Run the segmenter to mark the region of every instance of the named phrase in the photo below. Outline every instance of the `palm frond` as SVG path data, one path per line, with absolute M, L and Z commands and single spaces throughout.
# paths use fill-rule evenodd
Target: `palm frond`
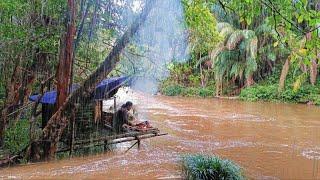
M 256 35 L 254 31 L 252 30 L 244 29 L 246 30 L 242 30 L 242 32 L 244 36 L 246 39 L 250 39 L 256 37 Z
M 224 43 L 220 43 L 217 45 L 217 49 L 216 47 L 212 52 L 211 50 L 210 57 L 211 61 L 213 62 L 212 65 L 214 65 L 214 61 L 215 61 L 217 57 L 221 52 L 226 50 L 226 47 L 222 44 Z
M 257 57 L 258 45 L 258 38 L 256 37 L 252 37 L 254 38 L 251 38 L 248 44 L 248 47 L 246 48 L 247 52 L 251 53 L 248 55 L 253 58 L 256 58 Z
M 217 80 L 222 80 L 222 78 L 226 76 L 228 77 L 230 74 L 231 73 L 226 73 L 229 71 L 236 60 L 237 59 L 237 55 L 236 51 L 232 51 L 224 50 L 225 51 L 221 51 L 217 56 L 213 66 L 214 66 L 214 70 L 215 76 Z
M 245 77 L 247 78 L 253 73 L 257 70 L 257 63 L 255 58 L 251 57 L 249 57 L 248 59 L 247 57 L 245 72 Z
M 221 23 L 217 23 L 216 27 L 218 32 L 221 32 L 223 29 L 228 28 L 232 28 L 233 29 L 232 25 L 228 23 L 224 22 L 219 22 Z
M 228 50 L 234 50 L 237 46 L 245 37 L 242 31 L 241 30 L 237 30 L 233 32 L 230 36 L 227 42 L 226 46 Z
M 233 64 L 230 71 L 230 76 L 235 76 L 236 78 L 239 74 L 241 70 L 240 71 L 241 67 L 241 63 L 237 62 Z
M 206 55 L 206 56 L 201 57 L 197 62 L 195 66 L 196 69 L 198 66 L 201 66 L 199 65 L 203 63 L 203 62 L 211 60 L 211 56 L 210 55 Z
M 220 33 L 223 38 L 224 36 L 225 40 L 226 42 L 228 38 L 229 39 L 230 36 L 235 30 L 231 27 L 226 27 L 222 29 Z

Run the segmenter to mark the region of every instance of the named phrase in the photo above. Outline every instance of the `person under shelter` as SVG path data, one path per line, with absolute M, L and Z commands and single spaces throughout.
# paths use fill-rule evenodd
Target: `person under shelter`
M 148 121 L 141 122 L 137 121 L 134 115 L 135 114 L 130 111 L 133 110 L 133 103 L 129 101 L 124 104 L 121 107 L 116 113 L 115 120 L 116 120 L 115 125 L 115 129 L 117 133 L 130 131 L 131 130 L 145 130 L 152 127 L 149 123 Z
M 133 126 L 134 124 L 130 121 L 129 120 L 129 112 L 132 108 L 133 107 L 133 103 L 129 101 L 126 102 L 126 103 L 122 105 L 120 109 L 116 112 L 115 117 L 116 122 L 115 123 L 115 128 L 116 132 L 125 132 L 125 129 L 122 127 L 126 124 L 127 125 Z

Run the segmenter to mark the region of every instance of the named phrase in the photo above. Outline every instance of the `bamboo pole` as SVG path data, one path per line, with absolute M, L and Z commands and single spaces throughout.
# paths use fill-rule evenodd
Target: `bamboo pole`
M 75 111 L 73 108 L 72 112 L 72 116 L 71 118 L 72 124 L 71 131 L 72 135 L 71 133 L 70 149 L 69 156 L 72 157 L 72 155 L 74 147 L 75 131 Z

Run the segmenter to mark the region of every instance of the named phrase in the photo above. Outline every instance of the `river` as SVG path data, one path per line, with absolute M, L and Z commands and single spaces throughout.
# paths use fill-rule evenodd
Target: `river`
M 125 143 L 119 146 L 116 151 L 84 157 L 80 157 L 45 163 L 39 163 L 0 169 L 0 178 L 25 179 L 29 178 L 36 179 L 50 178 L 55 179 L 166 179 L 180 178 L 180 156 L 189 153 L 201 153 L 218 155 L 223 158 L 231 159 L 243 167 L 245 175 L 251 179 L 320 179 L 320 107 L 303 105 L 260 102 L 245 102 L 232 100 L 152 96 L 136 93 L 130 95 L 138 108 L 140 118 L 144 120 L 148 119 L 163 132 L 170 133 L 166 136 L 158 137 L 142 141 L 141 149 L 133 148 L 125 154 L 126 150 L 132 143 Z

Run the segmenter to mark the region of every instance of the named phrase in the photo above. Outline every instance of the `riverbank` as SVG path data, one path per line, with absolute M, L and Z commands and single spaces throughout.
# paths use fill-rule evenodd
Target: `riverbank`
M 285 87 L 280 93 L 278 90 L 278 72 L 273 74 L 264 80 L 258 82 L 252 86 L 248 87 L 242 89 L 239 95 L 233 96 L 222 95 L 218 97 L 215 94 L 215 89 L 214 82 L 211 82 L 211 84 L 205 87 L 197 86 L 199 87 L 192 86 L 190 87 L 179 84 L 172 82 L 168 79 L 160 86 L 160 90 L 161 94 L 168 96 L 195 97 L 210 98 L 214 97 L 226 99 L 239 99 L 243 101 L 249 101 L 251 102 L 258 101 L 277 102 L 303 104 L 314 105 L 320 106 L 320 80 L 317 81 L 315 85 L 312 85 L 307 82 L 303 82 L 299 84 L 299 87 L 297 87 L 297 80 L 292 77 L 287 79 Z M 228 94 L 227 92 L 224 94 Z

